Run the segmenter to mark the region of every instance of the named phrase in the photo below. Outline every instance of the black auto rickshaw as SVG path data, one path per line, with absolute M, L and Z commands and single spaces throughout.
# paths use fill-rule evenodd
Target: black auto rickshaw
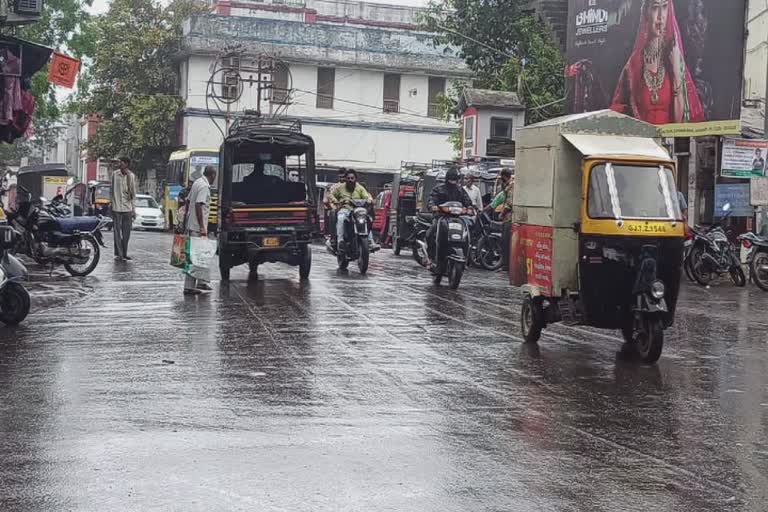
M 521 331 L 526 342 L 535 343 L 547 325 L 558 322 L 622 331 L 626 343 L 622 351 L 637 355 L 644 363 L 655 363 L 661 355 L 665 329 L 673 324 L 680 280 L 684 234 L 684 221 L 677 197 L 674 161 L 657 141 L 662 137 L 657 127 L 609 110 L 562 117 L 522 128 L 517 133 L 517 167 L 514 193 L 512 251 L 510 262 L 510 282 L 522 289 Z
M 263 119 L 255 115 L 246 115 L 235 121 L 221 148 L 219 189 L 222 214 L 219 218 L 219 253 L 221 280 L 229 280 L 231 267 L 249 263 L 251 277 L 255 278 L 259 264 L 270 262 L 280 262 L 299 267 L 300 278 L 305 279 L 309 276 L 312 260 L 310 244 L 313 237 L 320 234 L 319 218 L 317 212 L 314 140 L 301 131 L 299 122 L 283 122 L 273 119 Z M 299 182 L 289 180 L 289 171 L 298 171 Z
M 66 193 L 69 185 L 69 174 L 64 163 L 53 163 L 48 164 L 34 165 L 22 167 L 17 174 L 17 183 L 20 189 L 22 187 L 28 191 L 34 199 L 44 198 L 49 201 L 59 195 L 63 197 Z
M 417 186 L 420 180 L 419 176 L 406 176 L 396 175 L 393 180 L 389 216 L 388 234 L 391 241 L 394 254 L 399 255 L 403 247 L 416 248 L 413 238 L 415 226 L 414 219 L 417 213 L 416 202 L 416 194 Z

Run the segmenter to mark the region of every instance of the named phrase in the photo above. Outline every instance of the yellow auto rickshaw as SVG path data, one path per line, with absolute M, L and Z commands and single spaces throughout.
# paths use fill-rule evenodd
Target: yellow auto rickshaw
M 607 110 L 557 118 L 520 129 L 517 133 L 517 153 L 510 266 L 510 282 L 522 288 L 521 331 L 526 342 L 536 343 L 546 325 L 557 322 L 621 330 L 626 343 L 622 349 L 638 355 L 646 363 L 656 363 L 662 351 L 665 329 L 672 325 L 679 289 L 684 236 L 684 223 L 677 196 L 674 163 L 659 143 L 660 134 L 656 126 Z

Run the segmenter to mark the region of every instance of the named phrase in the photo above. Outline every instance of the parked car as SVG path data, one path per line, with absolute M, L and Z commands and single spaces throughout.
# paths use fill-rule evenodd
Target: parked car
M 133 229 L 142 229 L 165 230 L 165 222 L 163 213 L 155 199 L 148 195 L 137 195 L 136 202 L 136 216 L 133 222 Z

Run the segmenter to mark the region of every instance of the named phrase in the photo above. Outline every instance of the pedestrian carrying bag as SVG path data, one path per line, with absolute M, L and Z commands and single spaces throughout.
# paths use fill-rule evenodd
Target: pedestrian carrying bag
M 182 269 L 185 269 L 187 251 L 186 247 L 188 239 L 184 234 L 177 234 L 174 236 L 170 261 L 171 266 Z
M 188 243 L 186 245 L 187 251 L 186 265 L 184 269 L 185 273 L 196 279 L 210 281 L 211 267 L 217 251 L 217 241 L 206 238 L 193 236 L 187 238 Z

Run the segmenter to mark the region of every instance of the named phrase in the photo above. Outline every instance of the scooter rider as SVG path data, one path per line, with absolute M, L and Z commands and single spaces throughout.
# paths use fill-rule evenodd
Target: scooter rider
M 341 247 L 341 242 L 344 241 L 344 230 L 345 222 L 351 212 L 351 200 L 365 200 L 370 206 L 373 202 L 372 198 L 363 185 L 357 183 L 357 172 L 351 169 L 347 169 L 345 176 L 345 182 L 334 187 L 330 195 L 330 201 L 332 205 L 337 211 L 336 233 L 337 235 L 337 247 Z M 373 242 L 373 235 L 372 230 L 369 233 L 370 247 L 372 251 L 378 250 L 379 246 Z
M 434 258 L 435 252 L 436 236 L 438 223 L 441 219 L 439 213 L 439 205 L 449 202 L 460 202 L 464 208 L 474 212 L 472 201 L 464 188 L 460 186 L 460 175 L 457 169 L 451 169 L 446 172 L 445 179 L 445 183 L 434 188 L 431 193 L 429 203 L 431 211 L 435 214 L 431 225 L 426 234 L 429 256 L 430 259 Z

